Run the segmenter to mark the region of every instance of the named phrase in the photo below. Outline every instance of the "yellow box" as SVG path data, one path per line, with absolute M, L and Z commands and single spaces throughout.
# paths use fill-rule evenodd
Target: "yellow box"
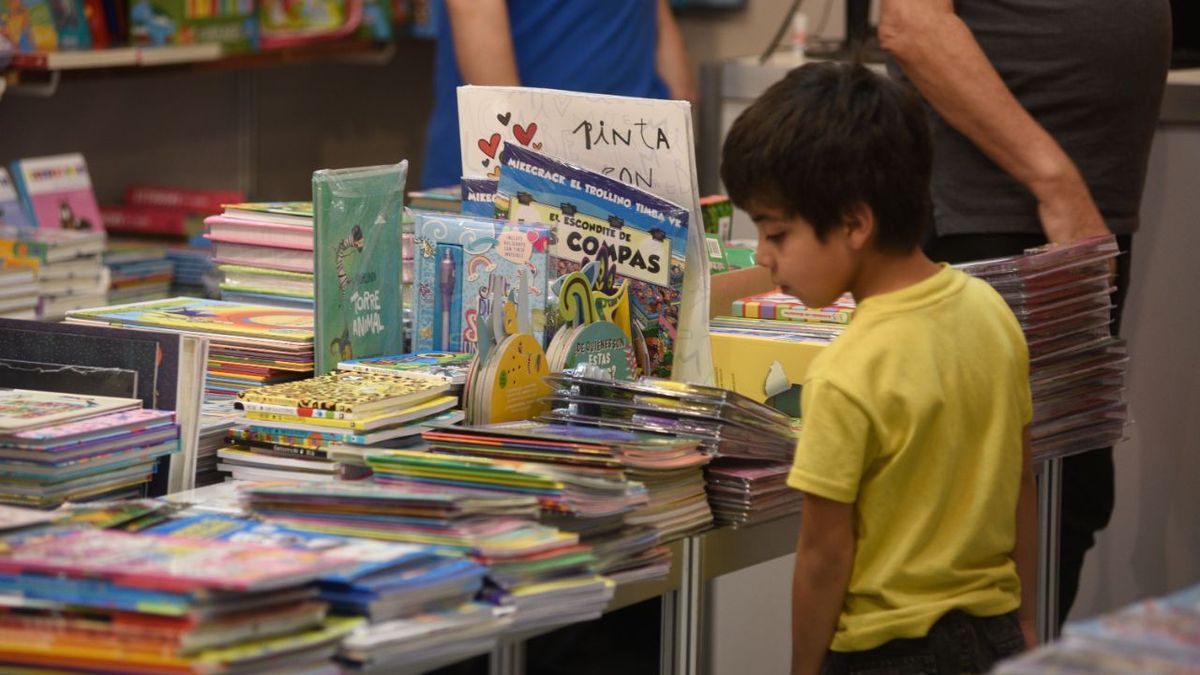
M 800 386 L 812 361 L 828 344 L 820 343 L 794 342 L 756 336 L 721 334 L 710 334 L 716 385 L 742 394 L 758 402 L 766 403 L 792 416 L 800 416 L 799 405 Z M 783 393 L 768 398 L 766 386 L 771 371 L 775 371 L 774 378 L 784 377 L 791 386 Z

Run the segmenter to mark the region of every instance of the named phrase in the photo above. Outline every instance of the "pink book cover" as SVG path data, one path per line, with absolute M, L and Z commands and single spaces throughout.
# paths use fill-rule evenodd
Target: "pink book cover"
M 106 530 L 85 530 L 62 536 L 25 542 L 14 546 L 0 561 L 0 573 L 40 573 L 105 579 L 117 585 L 174 592 L 194 592 L 202 589 L 243 591 L 275 589 L 307 583 L 321 574 L 346 564 L 346 560 L 319 551 L 303 551 L 239 542 L 203 540 Z
M 313 229 L 309 227 L 227 217 L 228 216 L 209 216 L 204 221 L 207 231 L 204 237 L 213 241 L 313 251 Z
M 64 424 L 38 428 L 12 434 L 7 440 L 17 443 L 24 441 L 67 441 L 79 436 L 93 436 L 109 430 L 118 430 L 141 431 L 149 424 L 174 421 L 174 412 L 149 409 L 137 409 L 98 416 Z
M 103 231 L 103 220 L 94 192 L 87 165 L 81 153 L 22 159 L 14 163 L 16 178 L 30 205 L 37 225 L 42 228 L 57 229 Z

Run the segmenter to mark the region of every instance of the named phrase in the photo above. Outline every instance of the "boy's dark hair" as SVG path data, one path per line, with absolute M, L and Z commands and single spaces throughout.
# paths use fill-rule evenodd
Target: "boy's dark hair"
M 906 252 L 919 245 L 933 217 L 930 190 L 932 151 L 928 121 L 917 96 L 904 85 L 871 72 L 864 65 L 827 62 L 803 65 L 772 86 L 736 119 L 724 143 L 721 175 L 732 202 L 744 206 L 752 203 L 784 210 L 788 216 L 800 216 L 811 224 L 820 240 L 859 202 L 871 207 L 876 220 L 875 248 Z

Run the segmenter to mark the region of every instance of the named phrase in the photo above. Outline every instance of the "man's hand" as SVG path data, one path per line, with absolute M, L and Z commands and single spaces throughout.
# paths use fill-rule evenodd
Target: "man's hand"
M 1033 183 L 1031 187 L 1038 200 L 1039 217 L 1047 240 L 1055 244 L 1065 244 L 1088 238 L 1107 235 L 1111 233 L 1078 170 L 1064 156 L 1065 164 L 1059 173 L 1051 178 Z M 1115 282 L 1116 264 L 1113 258 L 1108 261 L 1110 284 Z

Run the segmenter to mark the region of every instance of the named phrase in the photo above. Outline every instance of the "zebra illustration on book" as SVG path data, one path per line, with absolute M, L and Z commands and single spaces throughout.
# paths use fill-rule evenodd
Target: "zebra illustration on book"
M 339 242 L 335 254 L 335 263 L 340 293 L 344 294 L 349 286 L 350 278 L 345 269 L 346 258 L 352 250 L 362 252 L 364 245 L 364 237 L 360 227 L 356 224 L 349 234 Z

